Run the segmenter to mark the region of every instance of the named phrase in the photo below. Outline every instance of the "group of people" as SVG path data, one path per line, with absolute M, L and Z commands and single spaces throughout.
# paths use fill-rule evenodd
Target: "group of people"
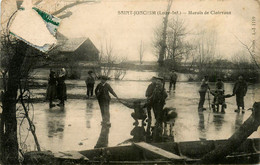
M 215 86 L 215 90 L 211 90 L 209 85 L 208 82 L 208 78 L 206 75 L 203 79 L 199 89 L 200 99 L 198 107 L 198 111 L 202 111 L 207 109 L 203 107 L 205 101 L 206 93 L 208 92 L 214 96 L 214 97 L 211 107 L 212 105 L 213 112 L 219 112 L 220 105 L 221 107 L 221 112 L 224 113 L 225 113 L 225 108 L 227 108 L 226 101 L 225 103 L 225 98 L 228 98 L 236 95 L 236 97 L 237 109 L 234 111 L 239 113 L 241 109 L 243 114 L 245 112 L 244 99 L 245 94 L 246 96 L 247 90 L 247 84 L 245 80 L 244 80 L 242 76 L 239 76 L 233 88 L 233 93 L 231 94 L 225 94 L 224 85 L 224 84 L 221 78 L 218 78 L 216 83 Z
M 151 121 L 151 109 L 153 109 L 154 115 L 156 120 L 158 124 L 162 122 L 162 111 L 164 104 L 165 106 L 165 101 L 167 97 L 167 95 L 166 91 L 164 87 L 164 79 L 161 77 L 152 77 L 152 82 L 148 87 L 146 91 L 147 102 L 146 105 L 148 116 L 149 121 Z M 95 94 L 99 104 L 101 112 L 102 118 L 102 123 L 105 124 L 110 125 L 110 118 L 109 107 L 111 98 L 109 94 L 109 93 L 116 97 L 121 103 L 125 103 L 120 99 L 119 99 L 117 95 L 111 87 L 107 82 L 109 78 L 106 76 L 100 76 L 99 79 L 100 79 L 100 83 L 96 86 L 95 90 Z M 88 71 L 88 76 L 86 80 L 87 92 L 87 98 L 91 97 L 93 94 L 95 79 L 92 71 Z M 177 77 L 176 73 L 172 72 L 170 76 L 170 86 L 169 88 L 171 91 L 172 85 L 174 90 L 175 86 Z
M 200 97 L 198 108 L 199 111 L 207 110 L 203 107 L 205 100 L 206 94 L 207 92 L 215 96 L 211 105 L 213 112 L 218 112 L 221 105 L 221 112 L 225 113 L 226 104 L 225 99 L 236 95 L 237 108 L 234 112 L 240 112 L 240 108 L 242 109 L 242 113 L 244 113 L 244 97 L 247 91 L 247 84 L 244 80 L 242 76 L 239 76 L 238 81 L 235 83 L 232 94 L 225 94 L 224 85 L 223 81 L 219 77 L 215 85 L 215 90 L 211 90 L 208 82 L 208 78 L 209 77 L 205 76 L 201 83 L 199 91 Z M 111 98 L 109 94 L 110 93 L 122 103 L 125 105 L 129 105 L 120 99 L 111 87 L 107 82 L 109 78 L 106 76 L 99 76 L 100 82 L 94 90 L 95 80 L 97 77 L 93 71 L 89 71 L 86 81 L 87 91 L 87 98 L 93 97 L 94 91 L 100 107 L 102 119 L 102 124 L 110 126 L 110 116 L 109 107 Z M 154 116 L 156 121 L 155 123 L 155 127 L 161 127 L 163 120 L 163 110 L 165 103 L 167 97 L 168 97 L 167 93 L 165 89 L 165 78 L 161 77 L 153 77 L 151 84 L 147 87 L 145 95 L 147 99 L 144 107 L 146 108 L 148 119 L 148 123 L 151 123 L 152 118 L 151 115 L 151 110 L 153 110 Z M 66 89 L 65 79 L 66 75 L 66 70 L 63 68 L 57 73 L 51 69 L 48 82 L 47 95 L 47 99 L 49 100 L 49 104 L 50 108 L 56 106 L 53 103 L 54 99 L 58 98 L 60 101 L 59 106 L 64 106 L 64 102 L 67 98 Z M 169 77 L 169 92 L 176 87 L 177 75 L 175 71 L 171 71 Z
M 64 102 L 67 98 L 66 87 L 65 81 L 66 77 L 66 70 L 63 68 L 62 68 L 57 72 L 53 71 L 51 68 L 48 81 L 47 94 L 46 99 L 49 100 L 49 107 L 51 108 L 55 106 L 55 104 L 53 104 L 53 102 L 56 98 L 59 99 L 60 102 L 56 105 L 60 106 L 64 106 Z

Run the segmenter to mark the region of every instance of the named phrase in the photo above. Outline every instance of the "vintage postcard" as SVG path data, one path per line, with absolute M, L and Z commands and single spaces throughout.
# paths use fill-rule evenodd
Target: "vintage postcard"
M 260 0 L 254 0 L 119 0 L 1 0 L 1 61 L 0 66 L 1 109 L 0 164 L 114 164 L 170 164 L 174 163 L 187 164 L 256 164 L 260 163 L 260 129 L 260 60 L 259 47 L 260 31 Z

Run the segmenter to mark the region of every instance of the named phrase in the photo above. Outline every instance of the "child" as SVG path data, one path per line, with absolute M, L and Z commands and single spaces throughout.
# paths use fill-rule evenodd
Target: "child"
M 145 139 L 145 131 L 144 127 L 145 125 L 144 121 L 147 117 L 145 107 L 146 109 L 146 103 L 141 103 L 141 101 L 139 100 L 131 101 L 121 100 L 123 99 L 119 100 L 121 103 L 129 108 L 134 109 L 134 111 L 131 115 L 134 119 L 135 120 L 134 124 L 135 126 L 133 130 L 132 129 L 131 134 L 133 137 L 133 141 L 136 142 L 144 141 Z M 138 120 L 141 120 L 141 122 L 140 124 Z
M 210 91 L 210 93 L 214 96 L 213 105 L 212 103 L 213 112 L 219 112 L 219 105 L 221 105 L 221 113 L 225 113 L 225 108 L 227 108 L 227 106 L 225 102 L 225 98 L 228 98 L 233 96 L 229 94 L 225 95 L 224 94 L 224 90 L 220 89 L 218 89 L 214 91 Z

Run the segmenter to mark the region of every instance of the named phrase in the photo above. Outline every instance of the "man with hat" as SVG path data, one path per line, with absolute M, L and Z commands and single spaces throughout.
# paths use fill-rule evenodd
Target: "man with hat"
M 202 111 L 207 109 L 203 107 L 205 101 L 205 97 L 208 90 L 210 90 L 210 88 L 208 84 L 208 77 L 206 76 L 204 76 L 203 80 L 202 78 L 202 83 L 201 83 L 199 91 L 200 97 L 198 108 L 198 111 Z
M 175 92 L 176 83 L 177 79 L 177 75 L 173 69 L 170 73 L 170 77 L 169 88 L 169 93 L 171 90 L 173 85 L 173 89 Z
M 244 110 L 244 96 L 246 95 L 247 91 L 247 83 L 245 81 L 242 76 L 239 76 L 238 80 L 235 84 L 233 90 L 233 96 L 236 95 L 237 108 L 238 109 L 234 111 L 239 113 L 240 111 L 240 107 L 242 107 L 242 113 L 246 112 Z
M 155 125 L 154 136 L 153 140 L 156 142 L 159 142 L 161 139 L 160 135 L 162 134 L 162 130 L 163 114 L 163 108 L 165 104 L 165 101 L 168 96 L 165 90 L 163 85 L 164 81 L 165 80 L 161 77 L 156 77 L 156 86 L 154 90 L 151 98 L 153 110 L 156 121 Z
M 111 126 L 110 121 L 110 116 L 109 107 L 111 98 L 109 94 L 110 93 L 115 97 L 118 99 L 118 97 L 111 87 L 107 82 L 108 79 L 110 79 L 106 76 L 102 76 L 100 77 L 101 81 L 97 86 L 95 90 L 95 94 L 97 98 L 101 111 L 102 119 L 102 125 L 104 125 Z
M 88 76 L 85 82 L 87 87 L 87 97 L 88 99 L 91 95 L 92 98 L 93 94 L 95 81 L 95 78 L 92 76 L 93 72 L 94 71 L 88 71 Z

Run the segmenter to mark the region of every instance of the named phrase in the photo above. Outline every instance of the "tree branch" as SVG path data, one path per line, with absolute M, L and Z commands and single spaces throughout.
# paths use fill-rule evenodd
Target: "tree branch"
M 54 15 L 57 15 L 68 9 L 80 4 L 94 2 L 99 2 L 95 0 L 88 0 L 86 1 L 77 1 L 73 3 L 66 5 L 60 9 L 50 14 Z
M 254 56 L 254 55 L 250 50 L 251 46 L 250 48 L 244 43 L 235 35 L 233 34 L 236 39 L 246 48 L 250 55 L 253 61 L 259 70 L 260 68 L 260 67 L 257 62 Z

